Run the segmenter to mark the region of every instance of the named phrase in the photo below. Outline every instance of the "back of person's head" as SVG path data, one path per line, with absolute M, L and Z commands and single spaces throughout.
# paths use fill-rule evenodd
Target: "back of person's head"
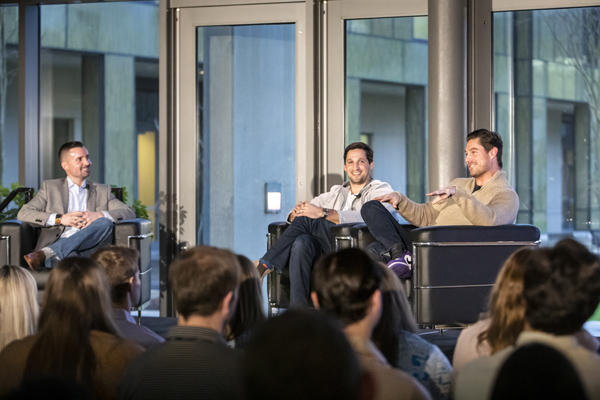
M 399 357 L 399 339 L 402 331 L 407 331 L 412 333 L 416 333 L 418 328 L 400 280 L 392 270 L 381 264 L 380 266 L 383 272 L 383 279 L 381 287 L 382 299 L 382 310 L 380 319 L 373 331 L 372 338 L 373 341 L 391 365 L 397 365 Z
M 15 340 L 34 334 L 37 329 L 39 310 L 37 299 L 37 286 L 35 280 L 29 271 L 19 266 L 5 265 L 0 268 L 0 351 L 9 343 Z
M 252 400 L 262 400 L 279 399 L 296 400 L 311 399 L 315 400 L 346 399 L 350 400 L 359 398 L 362 373 L 359 363 L 338 322 L 323 314 L 313 311 L 300 309 L 287 311 L 282 315 L 270 319 L 258 330 L 248 346 L 243 359 L 243 367 L 247 399 Z
M 205 246 L 197 246 L 185 252 L 169 266 L 169 277 L 173 290 L 176 307 L 179 314 L 187 319 L 193 314 L 204 316 L 210 316 L 218 310 L 223 300 L 229 292 L 235 292 L 241 277 L 240 265 L 235 254 L 228 250 Z
M 531 257 L 535 257 L 534 248 L 524 247 L 512 254 L 503 265 L 497 277 L 491 292 L 488 308 L 488 316 L 490 320 L 489 328 L 480 334 L 478 339 L 481 344 L 485 339 L 489 344 L 493 353 L 515 344 L 518 336 L 523 331 L 525 320 L 525 301 L 523 297 L 523 284 L 524 270 Z
M 380 289 L 383 272 L 379 264 L 360 249 L 353 248 L 343 250 L 325 256 L 318 261 L 313 270 L 312 286 L 318 301 L 318 308 L 323 311 L 340 319 L 345 326 L 362 320 L 367 314 L 373 294 Z
M 503 142 L 500 135 L 498 133 L 484 129 L 478 129 L 467 134 L 467 142 L 473 139 L 479 139 L 480 144 L 484 147 L 485 151 L 487 152 L 491 151 L 493 147 L 496 147 L 498 150 L 496 157 L 497 161 L 499 167 L 502 168 L 503 165 L 502 161 L 503 147 Z
M 227 340 L 233 340 L 251 332 L 256 327 L 260 324 L 265 321 L 266 317 L 263 308 L 262 296 L 259 277 L 255 266 L 248 258 L 242 255 L 237 255 L 238 260 L 241 268 L 241 280 L 238 287 L 238 301 L 235 310 L 230 318 L 226 336 Z M 240 343 L 236 340 L 236 348 L 240 347 Z
M 368 162 L 371 163 L 373 162 L 374 154 L 372 148 L 368 145 L 362 142 L 355 142 L 346 146 L 344 153 L 344 163 L 346 163 L 347 159 L 347 155 L 349 151 L 358 149 L 361 150 L 365 151 L 365 154 Z
M 572 239 L 563 239 L 552 248 L 541 248 L 535 251 L 535 256 L 531 258 L 525 270 L 523 295 L 526 303 L 525 319 L 533 329 L 557 335 L 565 335 L 572 334 L 580 330 L 585 322 L 594 312 L 600 301 L 600 262 L 597 256 L 593 254 L 583 245 Z
M 96 360 L 90 341 L 90 332 L 96 330 L 117 335 L 117 331 L 111 318 L 110 286 L 103 270 L 96 262 L 88 258 L 78 257 L 70 257 L 62 260 L 52 269 L 47 282 L 39 323 L 39 334 L 28 356 L 25 372 L 30 377 L 49 375 L 76 380 L 87 385 L 92 385 L 95 370 Z
M 131 278 L 133 278 L 139 269 L 138 263 L 139 257 L 138 251 L 127 247 L 111 245 L 100 249 L 91 256 L 104 270 L 108 278 L 111 289 L 111 298 L 114 303 L 119 303 L 124 301 L 129 291 Z
M 518 348 L 507 358 L 499 372 L 494 385 L 491 400 L 561 400 L 566 399 L 581 400 L 586 399 L 584 388 L 576 370 L 568 359 L 558 351 L 545 345 L 537 343 L 533 343 Z

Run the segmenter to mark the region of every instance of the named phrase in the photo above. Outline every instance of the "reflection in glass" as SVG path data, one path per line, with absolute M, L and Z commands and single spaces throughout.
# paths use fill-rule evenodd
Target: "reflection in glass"
M 426 89 L 427 85 L 427 17 L 392 18 L 351 20 L 346 21 L 346 38 L 345 137 L 346 144 L 358 141 L 368 141 L 374 150 L 375 156 L 374 174 L 376 178 L 390 183 L 394 189 L 407 194 L 412 200 L 420 202 L 425 202 L 427 114 Z
M 291 24 L 275 25 L 197 27 L 198 158 L 197 163 L 197 243 L 230 248 L 253 259 L 260 257 L 266 249 L 266 236 L 259 233 L 271 222 L 284 219 L 295 202 L 296 166 L 296 115 L 295 25 Z M 281 183 L 281 212 L 277 214 L 265 214 L 265 184 L 269 182 Z
M 571 9 L 507 12 L 494 14 L 494 81 L 496 129 L 504 135 L 510 135 L 514 141 L 514 152 L 506 157 L 521 201 L 518 222 L 536 224 L 546 236 L 545 243 L 550 244 L 562 237 L 571 236 L 589 244 L 591 239 L 590 230 L 598 230 L 600 225 L 600 138 L 598 129 L 600 120 L 600 78 L 598 67 L 600 56 L 600 8 L 577 8 Z
M 40 6 L 40 153 L 41 180 L 65 177 L 57 158 L 57 150 L 62 143 L 73 140 L 83 141 L 92 159 L 91 180 L 123 187 L 127 190 L 129 205 L 138 200 L 148 208 L 148 215 L 153 224 L 152 263 L 152 295 L 154 300 L 148 309 L 157 309 L 158 283 L 158 229 L 155 208 L 158 197 L 157 151 L 158 133 L 158 88 L 159 14 L 158 1 L 135 1 L 44 5 Z
M 0 6 L 0 185 L 7 187 L 12 183 L 18 181 L 18 63 L 18 6 Z

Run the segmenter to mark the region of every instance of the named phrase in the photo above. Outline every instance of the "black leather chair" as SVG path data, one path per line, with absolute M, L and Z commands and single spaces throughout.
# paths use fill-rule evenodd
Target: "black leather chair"
M 277 273 L 272 273 L 267 276 L 268 316 L 277 315 L 280 310 L 286 310 L 289 306 L 290 282 L 288 266 L 285 266 L 281 274 Z M 330 234 L 330 242 L 332 247 L 335 251 L 352 247 L 359 247 L 365 239 L 370 240 L 369 243 L 374 240 L 368 231 L 364 235 L 361 233 L 355 234 L 353 230 L 355 223 L 339 224 L 332 228 Z M 285 231 L 288 226 L 286 221 L 280 221 L 269 224 L 267 238 L 267 250 L 273 245 Z
M 536 226 L 515 224 L 489 227 L 477 226 L 439 226 L 414 229 L 411 233 L 413 244 L 413 274 L 410 280 L 411 293 L 409 299 L 418 325 L 422 327 L 437 328 L 447 326 L 462 326 L 476 322 L 487 307 L 488 298 L 498 273 L 506 259 L 515 251 L 524 246 L 539 246 L 540 232 Z
M 450 326 L 463 326 L 477 321 L 481 313 L 485 311 L 488 297 L 499 270 L 508 257 L 521 246 L 539 246 L 540 232 L 536 226 L 516 224 L 490 227 L 476 226 L 444 226 L 417 228 L 408 225 L 413 243 L 413 276 L 409 279 L 403 280 L 404 287 L 418 324 L 424 328 L 440 328 Z M 375 240 L 364 223 L 339 225 L 332 229 L 330 239 L 334 250 L 350 247 L 365 248 Z M 274 314 L 289 306 L 289 275 L 285 268 L 282 274 L 268 274 L 268 284 L 269 313 Z M 269 225 L 268 249 L 285 230 L 288 225 L 284 222 L 277 222 Z
M 139 264 L 141 287 L 140 302 L 133 308 L 140 312 L 150 302 L 151 292 L 151 257 L 150 246 L 153 234 L 150 220 L 137 218 L 116 222 L 114 230 L 114 244 L 134 248 L 140 253 Z M 25 222 L 16 219 L 0 222 L 0 264 L 20 265 L 25 268 L 29 268 L 23 257 L 34 250 L 41 228 L 35 227 Z M 41 302 L 50 270 L 42 267 L 39 272 L 32 272 L 38 286 L 38 297 Z M 113 188 L 112 193 L 120 200 L 124 199 L 122 188 Z

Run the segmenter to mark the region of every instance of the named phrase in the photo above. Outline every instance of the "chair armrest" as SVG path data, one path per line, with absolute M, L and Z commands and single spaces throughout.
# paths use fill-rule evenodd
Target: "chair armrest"
M 141 307 L 149 301 L 151 296 L 151 243 L 153 234 L 151 221 L 144 219 L 138 218 L 115 222 L 114 233 L 114 244 L 135 249 L 139 252 L 139 266 L 141 285 L 142 288 L 139 302 L 133 307 Z
M 267 250 L 271 248 L 271 247 L 279 238 L 285 231 L 289 225 L 286 221 L 278 221 L 269 224 L 268 228 L 267 239 Z
M 356 223 L 344 223 L 340 224 L 337 224 L 331 227 L 329 234 L 329 238 L 332 250 L 335 251 L 341 250 L 347 248 L 356 247 L 355 240 L 353 236 L 353 229 Z
M 456 242 L 527 242 L 534 244 L 538 242 L 540 238 L 540 231 L 536 226 L 524 224 L 513 224 L 509 225 L 489 226 L 472 226 L 468 225 L 456 226 L 437 226 L 418 228 L 411 231 L 411 240 L 415 243 Z
M 23 256 L 33 251 L 37 241 L 37 235 L 35 227 L 25 222 L 18 220 L 7 220 L 0 223 L 0 261 L 2 264 L 19 265 L 28 268 Z

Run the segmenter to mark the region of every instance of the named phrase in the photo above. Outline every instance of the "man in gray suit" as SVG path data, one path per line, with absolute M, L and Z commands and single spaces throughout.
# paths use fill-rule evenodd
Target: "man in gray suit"
M 86 179 L 90 173 L 91 161 L 87 150 L 81 142 L 75 141 L 63 144 L 58 153 L 62 168 L 66 171 L 67 178 L 43 181 L 40 189 L 36 196 L 19 211 L 18 219 L 43 228 L 34 251 L 24 257 L 31 269 L 36 270 L 42 266 L 51 267 L 63 258 L 70 256 L 89 256 L 96 250 L 104 245 L 112 242 L 114 222 L 122 220 L 135 218 L 135 212 L 112 195 L 110 186 L 91 182 Z

